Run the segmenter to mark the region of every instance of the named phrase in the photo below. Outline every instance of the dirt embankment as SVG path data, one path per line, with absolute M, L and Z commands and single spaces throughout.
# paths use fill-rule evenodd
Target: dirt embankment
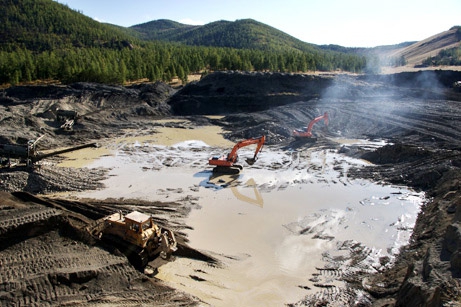
M 109 201 L 99 203 L 58 200 L 39 198 L 27 193 L 19 192 L 10 193 L 0 192 L 0 234 L 2 238 L 0 249 L 0 301 L 2 306 L 52 306 L 75 305 L 117 305 L 130 306 L 151 305 L 174 306 L 191 306 L 198 304 L 198 300 L 164 285 L 153 278 L 150 278 L 135 268 L 121 252 L 88 235 L 84 228 L 94 220 L 113 212 L 114 208 Z M 179 234 L 180 254 L 191 257 L 196 255 L 190 253 Z M 123 208 L 123 202 L 117 201 L 118 209 Z M 146 202 L 145 206 L 159 205 Z
M 177 91 L 162 82 L 151 84 L 144 84 L 125 87 L 85 83 L 77 83 L 66 86 L 62 85 L 40 86 L 21 86 L 5 89 L 0 94 L 0 125 L 3 129 L 0 138 L 0 143 L 22 144 L 37 138 L 42 135 L 47 136 L 40 140 L 40 149 L 52 149 L 57 147 L 68 146 L 122 134 L 123 129 L 136 129 L 143 124 L 129 119 L 134 118 L 143 118 L 162 117 L 170 114 L 170 107 L 164 102 Z M 58 128 L 63 124 L 56 121 L 57 109 L 74 111 L 79 114 L 72 131 L 64 131 Z
M 212 74 L 177 91 L 162 83 L 125 87 L 79 84 L 69 86 L 17 87 L 4 90 L 0 98 L 0 125 L 2 132 L 0 143 L 23 144 L 44 134 L 39 149 L 51 149 L 126 135 L 133 129 L 147 133 L 154 133 L 151 119 L 169 116 L 188 117 L 193 125 L 216 124 L 231 132 L 225 136 L 232 140 L 267 135 L 267 144 L 300 151 L 307 146 L 338 147 L 321 140 L 322 135 L 385 140 L 391 143 L 375 152 L 347 146 L 341 148 L 341 152 L 370 160 L 377 165 L 350 171 L 353 176 L 408 185 L 427 192 L 432 199 L 424 208 L 415 227 L 411 244 L 404 249 L 397 264 L 389 270 L 376 275 L 350 277 L 351 286 L 367 291 L 375 298 L 375 305 L 419 306 L 423 305 L 438 306 L 456 301 L 459 297 L 461 270 L 459 250 L 461 243 L 460 227 L 461 223 L 461 129 L 461 95 L 450 86 L 461 78 L 461 72 L 432 71 L 381 76 L 316 76 L 281 74 L 228 72 Z M 105 303 L 114 299 L 127 304 L 133 299 L 133 289 L 146 295 L 136 295 L 135 303 L 196 304 L 196 300 L 172 291 L 141 275 L 123 258 L 78 240 L 60 231 L 60 225 L 69 224 L 63 215 L 82 214 L 82 219 L 72 218 L 73 223 L 80 224 L 93 217 L 88 209 L 82 210 L 79 204 L 65 202 L 54 208 L 16 200 L 5 195 L 1 208 L 4 218 L 1 229 L 10 236 L 9 243 L 0 245 L 1 261 L 10 264 L 1 266 L 0 299 L 8 304 L 18 302 L 54 305 L 72 302 Z M 40 170 L 22 169 L 11 170 L 2 168 L 0 172 L 1 190 L 40 193 L 97 188 L 100 181 L 106 175 L 105 170 L 58 170 L 44 164 Z M 315 126 L 314 133 L 321 138 L 316 145 L 308 145 L 295 141 L 291 136 L 292 130 L 307 125 L 311 119 L 325 111 L 330 114 L 330 124 L 327 131 Z M 73 109 L 82 115 L 71 131 L 62 131 L 55 119 L 57 109 Z M 15 238 L 15 227 L 24 231 L 29 220 L 33 223 L 58 225 L 49 229 Z M 88 266 L 79 262 L 82 257 L 77 250 L 83 250 L 101 260 Z M 114 274 L 120 277 L 120 284 L 107 283 L 107 277 Z M 43 271 L 36 268 L 36 262 L 53 261 L 41 267 L 50 269 Z M 222 118 L 210 119 L 203 115 L 226 115 Z M 177 224 L 173 228 L 179 232 L 187 225 Z M 21 266 L 35 271 L 23 272 Z M 21 216 L 19 221 L 12 221 L 14 216 Z M 16 277 L 15 268 L 23 275 Z M 310 305 L 307 300 L 297 305 Z

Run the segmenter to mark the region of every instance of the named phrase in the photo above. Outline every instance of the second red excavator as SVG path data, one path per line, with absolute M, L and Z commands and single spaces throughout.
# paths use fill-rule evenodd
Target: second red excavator
M 224 155 L 220 157 L 214 157 L 209 160 L 209 165 L 217 166 L 213 170 L 214 173 L 234 174 L 238 174 L 243 168 L 241 165 L 237 165 L 238 159 L 239 158 L 237 152 L 240 148 L 254 144 L 257 144 L 255 152 L 253 158 L 247 158 L 246 161 L 249 165 L 253 165 L 255 163 L 258 153 L 260 152 L 265 141 L 265 136 L 262 136 L 258 138 L 253 138 L 241 141 L 236 144 L 228 155 Z
M 312 132 L 311 132 L 314 125 L 314 124 L 323 119 L 326 126 L 328 126 L 329 120 L 328 114 L 326 111 L 324 114 L 315 118 L 309 123 L 308 127 L 304 127 L 303 129 L 297 129 L 293 131 L 293 136 L 296 138 L 311 138 L 312 140 L 316 140 L 311 136 L 313 136 Z

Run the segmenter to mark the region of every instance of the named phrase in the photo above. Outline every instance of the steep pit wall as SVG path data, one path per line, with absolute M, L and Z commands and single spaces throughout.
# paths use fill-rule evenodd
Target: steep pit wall
M 257 112 L 270 109 L 278 106 L 319 97 L 322 91 L 332 83 L 333 77 L 297 74 L 233 72 L 217 72 L 206 76 L 198 82 L 194 82 L 187 85 L 169 100 L 173 112 L 177 115 L 219 115 L 240 112 Z

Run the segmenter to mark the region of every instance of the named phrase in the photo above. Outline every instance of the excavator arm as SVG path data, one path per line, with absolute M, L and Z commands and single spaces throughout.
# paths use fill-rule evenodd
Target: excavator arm
M 253 158 L 246 159 L 246 161 L 249 165 L 253 165 L 259 152 L 260 152 L 265 141 L 265 136 L 261 136 L 263 137 L 249 139 L 241 141 L 236 144 L 228 155 L 220 157 L 221 158 L 216 157 L 209 159 L 209 165 L 213 165 L 221 167 L 219 170 L 222 170 L 222 167 L 232 167 L 238 160 L 238 155 L 237 153 L 240 148 L 251 145 L 257 144 Z M 241 169 L 241 166 L 235 166 Z
M 228 154 L 227 161 L 234 163 L 238 161 L 238 157 L 237 153 L 240 148 L 254 144 L 258 144 L 255 150 L 254 157 L 251 159 L 247 159 L 246 162 L 250 161 L 249 164 L 252 165 L 256 160 L 256 158 L 262 147 L 265 141 L 265 136 L 263 136 L 259 138 L 255 138 L 244 140 L 239 142 L 233 147 L 232 151 Z
M 306 130 L 294 130 L 293 132 L 293 136 L 296 137 L 312 137 L 312 132 L 311 132 L 314 125 L 314 124 L 323 119 L 326 126 L 328 126 L 329 120 L 328 114 L 326 111 L 324 114 L 313 119 L 309 124 Z

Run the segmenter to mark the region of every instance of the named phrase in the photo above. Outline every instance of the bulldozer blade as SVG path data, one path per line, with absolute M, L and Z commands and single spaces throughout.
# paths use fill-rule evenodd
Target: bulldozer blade
M 246 161 L 249 165 L 253 165 L 256 161 L 256 159 L 252 158 L 247 158 Z

